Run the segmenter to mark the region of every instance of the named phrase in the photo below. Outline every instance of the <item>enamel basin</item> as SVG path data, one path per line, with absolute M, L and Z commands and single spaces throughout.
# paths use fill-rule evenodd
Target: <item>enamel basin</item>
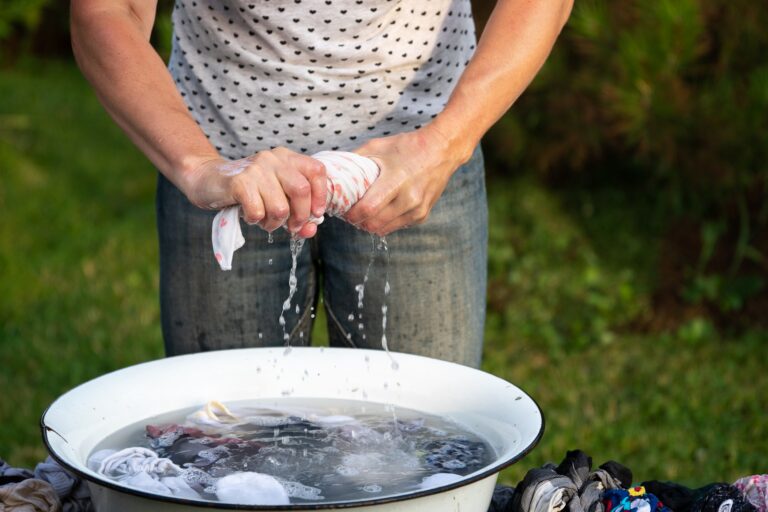
M 281 347 L 227 350 L 172 357 L 124 368 L 87 382 L 64 394 L 52 403 L 40 419 L 43 439 L 52 456 L 63 466 L 87 481 L 97 512 L 169 512 L 198 511 L 205 508 L 220 510 L 314 510 L 343 508 L 350 511 L 391 512 L 485 512 L 488 508 L 499 471 L 523 458 L 536 444 L 543 434 L 544 420 L 540 409 L 533 399 L 516 386 L 490 374 L 461 365 L 415 355 L 392 353 L 393 361 L 384 351 L 340 348 L 296 347 L 287 352 Z M 91 452 L 104 438 L 130 424 L 175 410 L 197 407 L 211 400 L 226 402 L 257 399 L 278 399 L 284 396 L 360 400 L 395 405 L 449 418 L 480 435 L 492 446 L 498 456 L 494 462 L 454 483 L 393 496 L 351 501 L 273 506 L 239 505 L 207 501 L 196 501 L 144 492 L 114 482 L 88 468 L 85 461 Z

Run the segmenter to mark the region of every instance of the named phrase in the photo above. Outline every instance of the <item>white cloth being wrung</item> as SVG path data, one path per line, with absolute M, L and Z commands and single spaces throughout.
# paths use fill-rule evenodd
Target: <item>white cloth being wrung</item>
M 350 152 L 334 151 L 322 151 L 311 156 L 323 163 L 326 169 L 327 176 L 326 215 L 340 217 L 346 213 L 364 194 L 379 174 L 379 168 L 373 160 Z M 241 210 L 241 206 L 232 206 L 222 210 L 214 217 L 212 229 L 212 241 L 215 258 L 219 263 L 222 270 L 231 270 L 233 254 L 245 244 L 239 220 Z M 323 221 L 323 217 L 312 217 L 309 221 L 319 225 Z

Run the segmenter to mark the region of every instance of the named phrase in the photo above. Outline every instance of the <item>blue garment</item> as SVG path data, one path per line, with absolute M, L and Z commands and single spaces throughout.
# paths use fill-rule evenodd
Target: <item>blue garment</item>
M 485 312 L 487 253 L 487 211 L 482 150 L 478 146 L 470 160 L 456 171 L 425 223 L 387 235 L 388 256 L 377 250 L 365 286 L 362 310 L 358 309 L 357 285 L 363 283 L 371 258 L 372 236 L 336 218 L 327 218 L 319 227 L 318 235 L 308 241 L 298 258 L 297 289 L 290 308 L 284 314 L 291 345 L 308 345 L 311 329 L 312 307 L 316 307 L 321 277 L 331 346 L 381 348 L 382 330 L 382 304 L 387 306 L 386 336 L 390 350 L 419 354 L 478 367 L 481 357 Z M 288 233 L 281 229 L 274 233 L 274 242 L 270 244 L 266 233 L 257 226 L 245 226 L 246 243 L 237 255 L 231 272 L 222 272 L 212 257 L 210 228 L 215 212 L 201 210 L 192 205 L 170 182 L 160 175 L 157 198 L 161 262 L 161 307 L 163 331 L 167 355 L 231 348 L 284 345 L 282 328 L 278 323 L 287 294 L 291 259 Z M 385 281 L 390 283 L 390 293 L 385 297 Z
M 604 492 L 602 499 L 606 512 L 673 512 L 668 508 L 654 495 L 646 492 L 642 486 L 630 488 L 629 490 L 621 489 L 611 489 Z

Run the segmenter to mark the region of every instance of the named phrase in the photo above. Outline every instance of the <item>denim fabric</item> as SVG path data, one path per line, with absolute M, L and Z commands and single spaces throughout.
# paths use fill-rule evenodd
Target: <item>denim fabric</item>
M 386 336 L 390 350 L 419 354 L 477 367 L 481 359 L 485 311 L 487 272 L 487 211 L 482 150 L 478 147 L 469 161 L 455 172 L 426 222 L 386 236 L 387 252 L 379 248 L 381 241 L 337 218 L 326 218 L 315 237 L 307 242 L 298 259 L 298 287 L 289 311 L 284 315 L 291 345 L 308 345 L 317 299 L 323 302 L 328 319 L 329 338 L 332 346 L 381 348 L 383 303 L 387 306 Z M 211 251 L 211 224 L 215 213 L 195 208 L 162 174 L 158 180 L 157 209 L 160 250 L 160 288 L 163 335 L 167 355 L 240 347 L 284 345 L 282 329 L 278 321 L 287 293 L 291 258 L 288 233 L 282 229 L 273 233 L 273 244 L 259 227 L 244 225 L 245 246 L 236 254 L 231 272 L 220 271 Z M 356 285 L 361 284 L 372 260 L 360 310 Z M 390 286 L 390 294 L 384 294 L 386 280 Z

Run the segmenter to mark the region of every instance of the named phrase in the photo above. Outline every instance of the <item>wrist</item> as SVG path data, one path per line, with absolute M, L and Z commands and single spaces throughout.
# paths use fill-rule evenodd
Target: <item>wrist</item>
M 450 115 L 444 112 L 436 117 L 430 124 L 425 127 L 436 139 L 440 140 L 443 151 L 447 154 L 449 159 L 457 163 L 457 166 L 466 163 L 471 157 L 477 144 L 479 144 L 480 138 L 470 133 L 466 126 L 467 123 L 460 123 L 450 119 Z
M 212 153 L 193 154 L 182 157 L 172 170 L 169 179 L 175 186 L 191 200 L 197 195 L 196 191 L 205 169 L 211 162 L 218 161 L 225 161 L 222 157 L 213 151 Z

